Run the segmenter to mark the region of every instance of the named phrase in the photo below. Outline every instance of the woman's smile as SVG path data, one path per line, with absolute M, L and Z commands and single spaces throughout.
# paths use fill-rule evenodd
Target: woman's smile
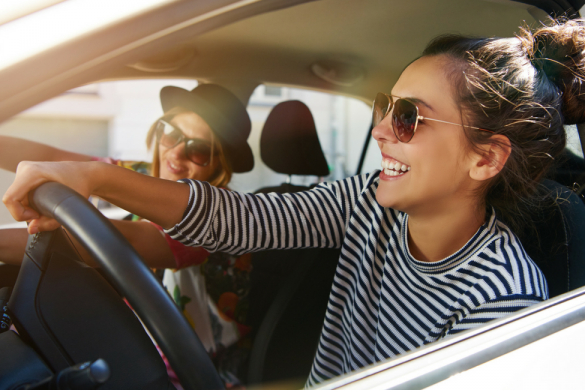
M 381 180 L 387 180 L 395 178 L 404 176 L 411 168 L 410 166 L 391 157 L 383 154 L 382 157 L 383 157 L 381 165 L 382 169 L 380 176 Z
M 174 174 L 178 175 L 179 174 L 184 171 L 186 170 L 177 164 L 172 163 L 170 160 L 167 160 L 167 169 Z
M 185 155 L 185 146 L 183 142 L 171 148 L 167 148 L 161 145 L 159 148 L 160 168 L 160 177 L 169 180 L 178 180 L 183 178 L 187 178 L 206 181 L 213 173 L 217 166 L 217 158 L 213 162 L 206 166 L 197 165 Z M 213 137 L 213 132 L 207 123 L 198 115 L 192 112 L 180 113 L 172 119 L 171 124 L 180 129 L 187 138 L 199 138 L 211 142 Z

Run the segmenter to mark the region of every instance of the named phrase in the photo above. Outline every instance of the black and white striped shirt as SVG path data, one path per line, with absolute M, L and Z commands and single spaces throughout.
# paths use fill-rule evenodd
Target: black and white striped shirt
M 381 207 L 375 200 L 379 170 L 371 174 L 357 176 L 336 182 L 321 184 L 311 191 L 289 194 L 243 194 L 215 188 L 204 182 L 185 180 L 191 187 L 189 204 L 182 221 L 166 233 L 185 244 L 238 254 L 265 249 L 279 249 L 317 247 L 342 247 L 341 254 L 328 304 L 324 326 L 308 384 L 313 385 L 325 380 L 403 353 L 439 339 L 476 326 L 547 299 L 547 285 L 542 273 L 527 255 L 517 238 L 494 214 L 458 252 L 438 262 L 420 262 L 409 254 L 407 239 L 408 215 L 395 210 Z

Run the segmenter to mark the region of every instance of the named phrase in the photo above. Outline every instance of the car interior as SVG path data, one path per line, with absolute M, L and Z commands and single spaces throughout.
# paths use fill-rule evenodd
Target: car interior
M 298 87 L 353 97 L 369 102 L 378 91 L 390 91 L 403 68 L 420 54 L 426 43 L 437 34 L 457 32 L 470 35 L 511 36 L 523 22 L 534 27 L 551 15 L 577 16 L 585 0 L 465 1 L 461 0 L 393 2 L 385 0 L 334 0 L 298 1 L 262 1 L 241 5 L 237 2 L 173 2 L 100 30 L 79 43 L 72 41 L 40 53 L 17 69 L 0 70 L 0 81 L 11 80 L 0 94 L 0 121 L 67 89 L 95 81 L 154 78 L 185 78 L 224 85 L 246 103 L 258 84 Z M 0 389 L 172 389 L 164 365 L 150 337 L 154 338 L 179 376 L 185 389 L 216 389 L 224 386 L 201 344 L 152 272 L 141 261 L 138 255 L 89 202 L 61 185 L 45 185 L 35 192 L 33 204 L 56 219 L 94 255 L 103 273 L 83 264 L 64 230 L 30 236 L 21 268 L 0 264 L 0 309 L 5 308 L 18 333 L 3 331 L 10 322 L 0 319 Z M 249 323 L 254 330 L 254 341 L 247 369 L 247 385 L 254 389 L 279 382 L 283 388 L 302 388 L 314 357 L 339 253 L 338 249 L 301 249 L 282 251 L 266 251 L 253 254 Z M 585 285 L 585 265 L 581 257 L 585 250 L 585 159 L 567 148 L 564 158 L 557 162 L 541 185 L 542 194 L 556 194 L 532 206 L 534 226 L 517 233 L 526 251 L 545 274 L 551 299 Z M 272 171 L 289 176 L 288 181 L 257 189 L 257 193 L 286 193 L 309 190 L 309 186 L 292 185 L 291 176 L 327 177 L 329 170 L 310 110 L 304 102 L 293 100 L 274 105 L 262 130 L 259 156 Z M 377 148 L 365 132 L 362 156 L 354 173 L 361 173 L 364 157 Z M 124 49 L 117 54 L 112 47 L 90 47 L 117 32 L 121 38 L 110 40 Z M 126 46 L 134 33 L 150 37 L 147 41 Z M 77 48 L 76 58 L 60 62 L 55 59 Z M 166 31 L 160 38 L 141 30 Z M 47 67 L 38 70 L 38 61 L 48 58 Z M 218 9 L 224 10 L 205 18 L 196 17 Z M 128 307 L 120 297 L 127 298 L 138 317 Z M 30 77 L 14 76 L 33 69 Z M 585 135 L 585 125 L 572 130 Z

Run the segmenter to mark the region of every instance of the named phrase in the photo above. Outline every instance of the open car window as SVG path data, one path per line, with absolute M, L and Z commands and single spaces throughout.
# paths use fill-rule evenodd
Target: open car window
M 150 162 L 152 157 L 146 146 L 145 139 L 150 126 L 163 112 L 160 104 L 159 93 L 162 86 L 173 85 L 190 90 L 198 85 L 197 80 L 173 79 L 151 79 L 147 80 L 136 80 L 114 81 L 90 84 L 73 89 L 31 108 L 0 124 L 0 135 L 18 137 L 38 142 L 69 151 L 100 157 L 111 157 L 115 159 Z M 0 169 L 0 192 L 4 193 L 14 179 L 15 174 Z M 13 225 L 14 221 L 5 207 L 0 207 L 0 225 Z

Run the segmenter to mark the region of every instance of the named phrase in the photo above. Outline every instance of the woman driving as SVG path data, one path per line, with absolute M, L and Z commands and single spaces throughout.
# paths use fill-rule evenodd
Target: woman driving
M 227 188 L 233 172 L 247 172 L 253 168 L 254 160 L 247 139 L 251 129 L 251 123 L 244 105 L 228 90 L 218 85 L 204 84 L 190 91 L 170 86 L 162 88 L 160 95 L 164 115 L 151 126 L 146 139 L 147 146 L 153 149 L 153 164 L 96 157 L 70 152 L 19 138 L 0 137 L 1 152 L 0 167 L 13 171 L 21 160 L 46 161 L 100 161 L 164 179 L 174 181 L 185 178 L 203 181 L 219 188 Z M 206 349 L 210 353 L 226 383 L 236 386 L 240 372 L 233 372 L 233 367 L 243 367 L 243 363 L 231 361 L 245 358 L 246 353 L 232 353 L 236 343 L 250 331 L 245 325 L 250 264 L 250 256 L 235 256 L 217 252 L 212 254 L 200 247 L 186 246 L 172 239 L 156 224 L 133 217 L 133 221 L 111 221 L 138 251 L 149 267 L 168 269 L 164 272 L 163 283 L 189 321 L 197 324 L 197 333 Z M 5 229 L 0 236 L 0 261 L 18 265 L 22 260 L 28 234 L 25 229 Z M 80 245 L 76 245 L 88 263 L 92 263 L 91 258 Z
M 373 135 L 380 149 L 382 170 L 318 186 L 304 193 L 255 195 L 230 192 L 197 180 L 162 181 L 101 163 L 21 163 L 15 181 L 2 200 L 17 220 L 31 220 L 29 232 L 53 229 L 59 225 L 28 207 L 27 193 L 45 181 L 58 181 L 85 195 L 94 194 L 163 226 L 171 237 L 189 245 L 241 255 L 254 250 L 317 247 L 340 247 L 342 251 L 333 284 L 322 334 L 308 383 L 312 385 L 474 327 L 549 298 L 545 277 L 525 252 L 513 230 L 524 214 L 545 172 L 566 145 L 563 125 L 585 121 L 583 98 L 585 27 L 581 21 L 558 21 L 533 33 L 524 30 L 515 38 L 471 38 L 453 35 L 437 37 L 403 72 L 391 91 L 377 94 L 373 107 Z

